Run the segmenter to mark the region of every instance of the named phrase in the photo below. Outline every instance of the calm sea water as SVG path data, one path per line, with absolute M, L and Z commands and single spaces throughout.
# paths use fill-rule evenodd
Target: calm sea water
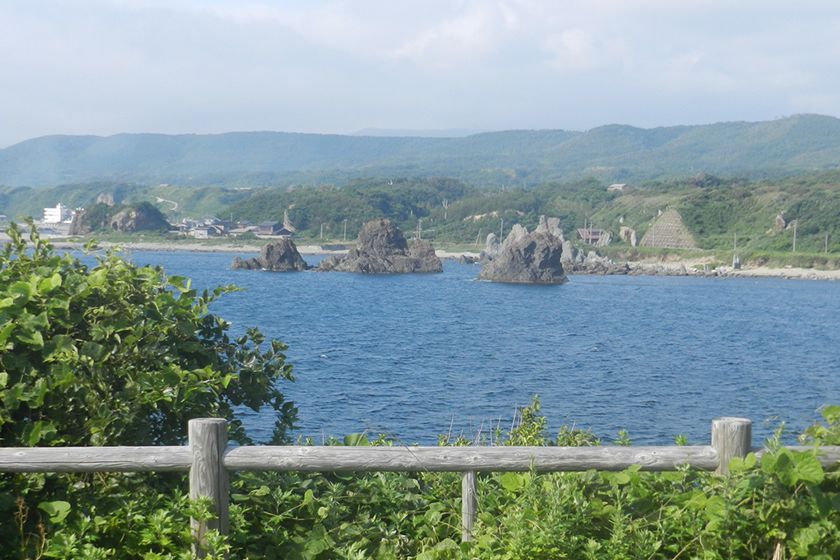
M 509 428 L 514 408 L 538 394 L 553 431 L 564 422 L 591 429 L 607 441 L 626 428 L 634 443 L 670 444 L 676 434 L 685 434 L 692 443 L 707 443 L 711 419 L 723 415 L 753 418 L 756 443 L 771 433 L 780 420 L 796 433 L 818 417 L 817 408 L 826 403 L 840 403 L 840 283 L 813 281 L 644 277 L 574 277 L 564 286 L 517 286 L 474 281 L 478 267 L 447 262 L 439 275 L 368 276 L 340 273 L 274 273 L 230 270 L 231 254 L 136 252 L 129 255 L 137 264 L 160 264 L 170 273 L 190 276 L 198 288 L 234 283 L 245 290 L 225 296 L 213 308 L 239 331 L 250 325 L 286 342 L 297 381 L 282 388 L 299 409 L 299 434 L 321 438 L 355 432 L 383 433 L 406 443 L 433 443 L 439 433 L 474 435 L 496 427 Z M 267 438 L 274 420 L 267 414 L 242 413 L 253 436 Z

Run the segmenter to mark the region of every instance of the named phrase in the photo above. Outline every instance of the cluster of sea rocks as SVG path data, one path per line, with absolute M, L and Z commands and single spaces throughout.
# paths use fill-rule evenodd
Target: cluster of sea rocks
M 316 269 L 320 271 L 334 271 L 370 274 L 433 273 L 442 272 L 442 264 L 430 243 L 422 240 L 407 241 L 401 231 L 389 220 L 382 219 L 372 221 L 365 224 L 356 241 L 356 246 L 345 255 L 335 255 L 325 258 Z M 276 242 L 270 243 L 263 247 L 258 257 L 249 259 L 235 258 L 232 267 L 236 269 L 263 270 L 283 272 L 290 271 L 303 271 L 309 268 L 291 239 L 284 238 Z
M 443 271 L 440 259 L 436 256 L 434 248 L 428 241 L 418 240 L 407 241 L 401 231 L 390 220 L 381 219 L 369 222 L 364 225 L 357 239 L 355 247 L 345 255 L 328 257 L 321 262 L 318 270 L 362 273 L 369 274 L 417 273 L 438 273 Z
M 487 237 L 485 248 L 478 260 L 481 265 L 480 279 L 497 282 L 540 284 L 561 284 L 567 281 L 566 272 L 593 274 L 633 274 L 628 265 L 616 263 L 591 251 L 585 255 L 574 247 L 570 240 L 565 239 L 558 219 L 541 217 L 537 228 L 530 232 L 523 226 L 516 224 L 501 244 L 493 233 Z M 365 224 L 356 241 L 356 246 L 346 254 L 326 257 L 317 268 L 318 271 L 333 271 L 369 274 L 431 273 L 442 272 L 442 264 L 429 241 L 417 240 L 407 241 L 401 231 L 388 219 L 379 219 Z M 264 246 L 258 257 L 249 259 L 236 258 L 232 264 L 235 269 L 282 271 L 301 271 L 309 268 L 290 239 L 282 239 Z M 462 257 L 462 262 L 474 262 L 472 258 Z

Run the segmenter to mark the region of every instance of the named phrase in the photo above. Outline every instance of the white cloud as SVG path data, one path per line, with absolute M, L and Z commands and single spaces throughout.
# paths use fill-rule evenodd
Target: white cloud
M 110 133 L 124 131 L 204 132 L 231 129 L 293 129 L 305 131 L 349 131 L 372 126 L 391 128 L 479 128 L 544 127 L 589 128 L 612 120 L 645 126 L 730 119 L 760 119 L 797 111 L 837 112 L 840 77 L 836 72 L 840 7 L 835 0 L 803 0 L 794 4 L 783 0 L 593 0 L 584 3 L 559 0 L 213 0 L 34 0 L 0 3 L 2 68 L 0 83 L 0 145 L 40 134 L 59 132 Z
M 545 47 L 551 57 L 550 64 L 561 71 L 579 71 L 592 69 L 596 63 L 596 56 L 591 35 L 583 29 L 569 29 L 556 34 L 549 35 L 544 42 Z

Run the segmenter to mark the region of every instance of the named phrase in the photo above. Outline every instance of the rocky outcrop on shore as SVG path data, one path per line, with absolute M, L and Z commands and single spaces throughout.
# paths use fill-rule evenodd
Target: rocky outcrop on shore
M 547 225 L 529 233 L 525 227 L 515 224 L 496 255 L 491 257 L 487 249 L 479 278 L 495 282 L 541 284 L 561 284 L 567 281 L 563 266 L 561 262 L 562 248 L 561 238 L 549 230 Z M 488 235 L 488 246 L 491 240 Z
M 169 229 L 170 225 L 158 208 L 148 202 L 144 202 L 119 208 L 100 202 L 98 197 L 98 202 L 90 207 L 75 214 L 72 220 L 69 230 L 69 235 L 83 235 L 100 230 L 109 230 L 130 233 L 144 231 L 157 231 L 164 232 Z
M 567 266 L 567 271 L 573 274 L 614 275 L 625 275 L 631 273 L 631 267 L 626 263 L 616 263 L 607 257 L 599 255 L 594 251 L 589 251 L 584 257 L 582 253 L 577 252 L 575 256 Z
M 285 238 L 269 243 L 262 247 L 259 257 L 247 259 L 236 257 L 232 264 L 232 269 L 259 270 L 264 270 L 278 272 L 305 271 L 308 267 L 291 239 Z
M 317 270 L 324 271 L 352 272 L 370 274 L 431 273 L 443 272 L 442 263 L 436 255 L 433 247 L 428 241 L 414 240 L 407 242 L 403 234 L 390 220 L 381 219 L 369 222 L 364 225 L 356 241 L 356 246 L 343 256 L 332 256 L 324 259 Z
M 171 227 L 158 208 L 147 202 L 143 202 L 136 205 L 127 207 L 120 210 L 111 217 L 109 221 L 110 228 L 115 231 L 124 232 L 149 231 L 166 231 Z

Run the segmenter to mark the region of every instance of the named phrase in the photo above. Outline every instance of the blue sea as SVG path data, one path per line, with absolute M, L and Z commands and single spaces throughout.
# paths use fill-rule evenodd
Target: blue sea
M 479 267 L 446 261 L 442 275 L 367 276 L 343 273 L 277 273 L 230 270 L 233 254 L 138 251 L 127 254 L 135 263 L 162 265 L 168 273 L 189 276 L 197 288 L 236 284 L 243 290 L 223 297 L 212 307 L 239 332 L 252 325 L 288 344 L 287 360 L 294 365 L 295 383 L 283 383 L 283 391 L 299 408 L 298 436 L 311 436 L 316 442 L 350 433 L 384 434 L 403 443 L 434 444 L 439 433 L 472 437 L 497 429 L 509 430 L 515 407 L 525 405 L 538 394 L 552 433 L 563 423 L 589 429 L 608 443 L 624 428 L 634 444 L 669 444 L 679 433 L 695 444 L 708 443 L 711 419 L 722 415 L 752 418 L 755 445 L 785 421 L 789 440 L 817 418 L 820 405 L 840 402 L 840 283 L 773 279 L 716 279 L 681 277 L 574 276 L 563 286 L 506 285 L 475 281 Z M 271 412 L 241 412 L 254 437 L 268 439 L 273 423 Z

